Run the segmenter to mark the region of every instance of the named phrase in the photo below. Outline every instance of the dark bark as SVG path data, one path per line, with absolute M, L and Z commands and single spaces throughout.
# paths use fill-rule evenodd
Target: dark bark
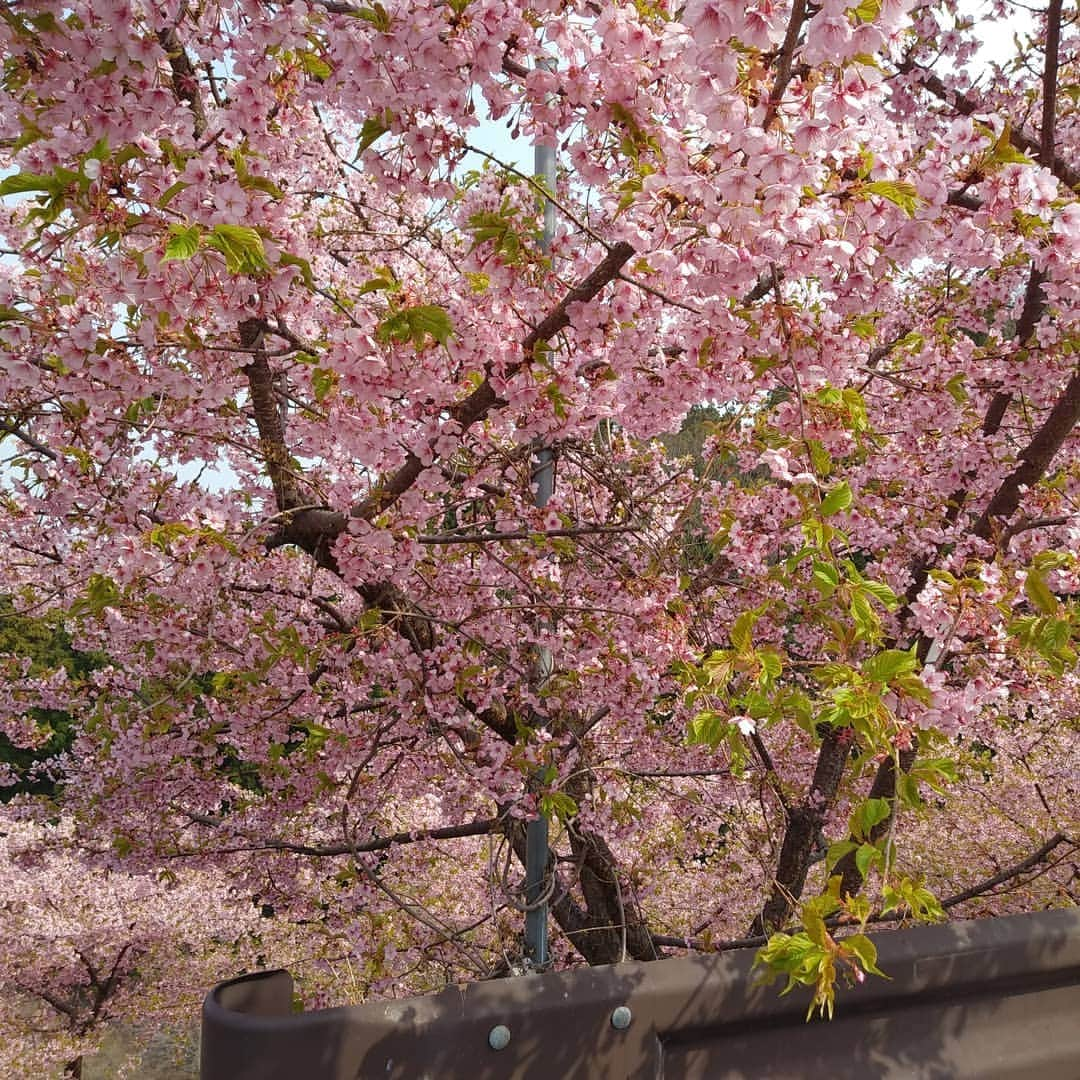
M 979 112 L 993 112 L 985 104 L 974 96 L 950 90 L 939 77 L 918 67 L 912 60 L 906 60 L 897 67 L 900 73 L 905 74 L 919 69 L 921 85 L 938 99 L 948 104 L 960 115 L 967 116 Z M 1059 180 L 1069 188 L 1074 190 L 1080 183 L 1080 170 L 1059 155 L 1054 154 L 1047 166 Z M 1010 129 L 1010 144 L 1021 152 L 1036 156 L 1040 154 L 1042 140 L 1022 129 Z
M 1080 416 L 1080 371 L 1072 376 L 1060 397 L 1028 445 L 1021 453 L 1017 467 L 1004 479 L 983 513 L 972 528 L 972 534 L 986 540 L 992 540 L 996 531 L 1015 513 L 1019 505 L 1022 488 L 1031 488 L 1042 478 L 1051 461 L 1073 430 Z
M 791 79 L 794 53 L 804 26 L 808 19 L 808 14 L 806 0 L 794 0 L 786 32 L 777 57 L 773 81 L 762 124 L 763 129 L 768 130 L 775 119 L 784 94 Z
M 658 954 L 651 935 L 634 907 L 619 901 L 621 887 L 618 877 L 616 858 L 599 833 L 572 826 L 569 831 L 572 852 L 579 867 L 579 883 L 584 906 L 573 899 L 570 887 L 558 869 L 555 853 L 549 850 L 546 877 L 554 886 L 550 907 L 551 915 L 572 945 L 590 965 L 617 963 L 623 958 L 623 922 L 626 927 L 626 957 L 637 960 L 657 959 Z M 523 867 L 526 863 L 526 832 L 524 822 L 508 819 L 506 833 L 515 855 Z
M 193 131 L 196 139 L 200 139 L 206 132 L 208 123 L 200 89 L 198 74 L 177 35 L 174 27 L 158 30 L 157 36 L 159 44 L 166 53 L 172 74 L 172 84 L 174 96 L 191 110 L 193 121 Z
M 242 369 L 247 377 L 263 460 L 274 491 L 276 505 L 279 511 L 293 510 L 303 504 L 297 476 L 293 468 L 285 439 L 285 429 L 274 384 L 274 374 L 271 369 L 264 345 L 263 324 L 258 320 L 250 319 L 242 322 L 239 328 L 241 346 L 252 354 L 252 360 Z
M 893 757 L 889 755 L 879 766 L 867 797 L 871 799 L 887 798 L 890 803 L 890 811 L 888 816 L 871 829 L 870 835 L 864 838 L 867 842 L 875 843 L 887 834 L 891 828 L 895 813 L 897 775 Z M 840 896 L 855 895 L 862 887 L 863 877 L 856 864 L 855 853 L 851 852 L 839 860 L 831 873 L 841 875 Z M 898 757 L 901 771 L 905 773 L 911 769 L 917 756 L 917 743 L 910 748 L 899 751 Z
M 774 881 L 769 897 L 748 931 L 752 937 L 778 929 L 788 920 L 793 910 L 793 902 L 801 896 L 814 851 L 826 817 L 835 803 L 847 761 L 852 739 L 850 728 L 828 729 L 823 737 L 810 790 L 801 802 L 790 809 Z

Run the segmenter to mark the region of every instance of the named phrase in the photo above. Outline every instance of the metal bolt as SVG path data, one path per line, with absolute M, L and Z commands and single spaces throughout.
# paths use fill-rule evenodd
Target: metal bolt
M 490 1047 L 494 1050 L 499 1051 L 504 1049 L 509 1044 L 511 1036 L 509 1028 L 500 1024 L 492 1028 L 488 1036 L 488 1042 Z
M 613 1010 L 611 1017 L 611 1023 L 614 1028 L 618 1030 L 625 1030 L 630 1026 L 632 1019 L 632 1013 L 629 1007 L 623 1006 L 619 1006 Z

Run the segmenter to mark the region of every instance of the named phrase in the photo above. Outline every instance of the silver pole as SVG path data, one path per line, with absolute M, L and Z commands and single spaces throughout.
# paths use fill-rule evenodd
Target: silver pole
M 544 899 L 549 845 L 549 822 L 545 816 L 540 815 L 526 825 L 526 877 L 525 894 L 527 906 L 525 929 L 525 952 L 533 970 L 543 969 L 548 963 L 548 905 Z M 534 448 L 532 478 L 535 488 L 534 505 L 542 509 L 553 496 L 555 479 L 554 454 L 549 446 L 540 445 Z M 556 148 L 538 143 L 535 147 L 535 174 L 548 192 L 554 193 L 556 189 Z M 549 198 L 543 200 L 543 229 L 539 247 L 546 255 L 550 250 L 555 228 L 555 208 Z M 552 661 L 550 651 L 545 648 L 541 650 L 538 667 L 542 678 L 551 671 Z M 553 70 L 555 66 L 554 60 L 540 61 L 540 66 Z

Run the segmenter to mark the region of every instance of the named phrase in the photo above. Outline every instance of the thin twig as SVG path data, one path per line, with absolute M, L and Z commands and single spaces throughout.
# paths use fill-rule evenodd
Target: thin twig
M 571 537 L 596 534 L 621 534 L 639 531 L 640 526 L 616 526 L 584 525 L 578 527 L 543 530 L 520 530 L 504 532 L 485 532 L 465 534 L 448 533 L 423 535 L 415 537 L 416 543 L 430 545 L 478 544 L 518 540 Z
M 543 199 L 550 203 L 565 217 L 592 239 L 610 251 L 613 244 L 605 240 L 567 206 L 559 200 L 532 176 L 500 159 L 494 155 L 466 141 L 464 145 L 466 150 L 487 159 L 506 171 L 522 179 Z

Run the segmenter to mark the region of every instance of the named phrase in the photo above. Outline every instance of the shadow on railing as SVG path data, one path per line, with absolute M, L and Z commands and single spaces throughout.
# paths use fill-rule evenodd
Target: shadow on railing
M 856 989 L 838 991 L 836 1020 L 804 1022 L 808 998 L 801 992 L 780 998 L 776 987 L 755 986 L 752 951 L 585 969 L 465 985 L 433 995 L 308 1013 L 292 1013 L 293 978 L 285 971 L 261 973 L 221 984 L 204 1000 L 201 1080 L 359 1080 L 393 1078 L 444 1080 L 706 1080 L 801 1080 L 805 1078 L 917 1080 L 1080 1080 L 1080 909 L 1023 915 L 875 934 L 880 966 L 891 979 L 870 978 Z

